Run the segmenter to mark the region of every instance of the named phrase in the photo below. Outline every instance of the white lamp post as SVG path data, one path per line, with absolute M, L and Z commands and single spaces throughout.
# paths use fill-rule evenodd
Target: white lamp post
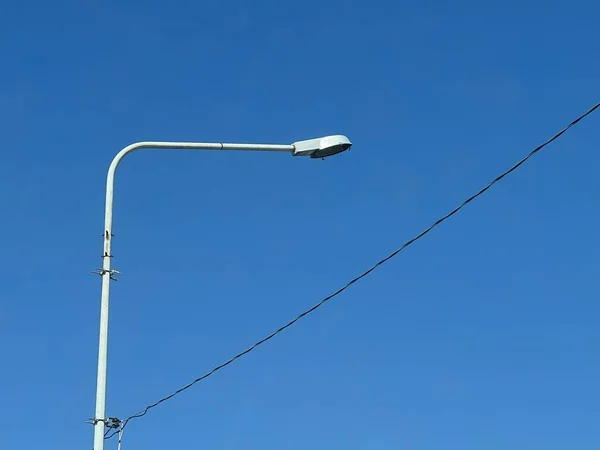
M 101 306 L 97 381 L 96 402 L 94 425 L 94 450 L 104 450 L 104 435 L 107 418 L 105 416 L 106 394 L 108 327 L 110 282 L 115 272 L 111 267 L 112 220 L 113 212 L 114 180 L 116 169 L 123 157 L 132 152 L 141 149 L 201 150 L 225 150 L 288 152 L 295 156 L 308 156 L 312 158 L 324 158 L 344 151 L 350 148 L 352 144 L 346 136 L 336 135 L 296 142 L 290 145 L 202 143 L 170 142 L 141 142 L 130 145 L 122 149 L 114 158 L 108 170 L 106 190 L 103 265 L 99 272 L 102 278 Z

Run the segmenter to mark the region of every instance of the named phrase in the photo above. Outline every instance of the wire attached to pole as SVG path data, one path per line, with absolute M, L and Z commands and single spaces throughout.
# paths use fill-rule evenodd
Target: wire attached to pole
M 117 431 L 113 432 L 107 439 L 119 433 L 120 439 L 125 428 L 130 420 L 144 416 L 152 409 L 180 394 L 246 355 L 261 345 L 269 341 L 279 334 L 319 308 L 332 299 L 337 296 L 385 263 L 393 258 L 408 247 L 426 235 L 439 225 L 453 216 L 470 203 L 485 193 L 494 185 L 513 172 L 545 147 L 556 140 L 578 123 L 600 107 L 600 103 L 598 103 L 573 121 L 552 137 L 537 147 L 515 164 L 452 210 L 437 220 L 423 231 L 407 241 L 403 245 L 337 290 L 322 300 L 270 334 L 218 366 L 167 396 L 147 406 L 139 412 L 130 416 L 124 421 Z

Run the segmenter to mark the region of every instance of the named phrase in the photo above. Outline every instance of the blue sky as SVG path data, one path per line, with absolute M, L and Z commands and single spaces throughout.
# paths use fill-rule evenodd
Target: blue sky
M 272 2 L 32 2 L 19 4 L 9 0 L 0 5 L 0 93 L 3 257 L 0 266 L 0 336 L 3 369 L 0 373 L 2 449 L 91 449 L 94 401 L 100 280 L 88 271 L 100 264 L 105 172 L 117 150 L 138 139 L 286 143 L 327 134 L 345 133 L 354 141 L 353 151 L 322 162 L 270 154 L 144 152 L 128 157 L 119 169 L 116 188 L 114 266 L 124 274 L 112 290 L 108 415 L 123 417 L 164 396 L 266 334 L 334 290 L 435 220 L 598 100 L 597 19 L 600 9 L 596 2 L 408 2 L 374 1 L 355 7 L 341 1 Z M 596 449 L 600 440 L 598 289 L 599 116 L 592 116 L 477 202 L 331 303 L 257 351 L 127 427 L 123 448 L 303 449 Z

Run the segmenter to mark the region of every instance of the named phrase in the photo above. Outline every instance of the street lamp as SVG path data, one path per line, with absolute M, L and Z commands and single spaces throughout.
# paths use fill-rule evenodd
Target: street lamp
M 108 326 L 110 282 L 117 271 L 111 269 L 111 254 L 114 178 L 117 167 L 124 156 L 134 151 L 142 149 L 202 150 L 270 151 L 275 152 L 287 152 L 295 156 L 308 156 L 312 158 L 323 158 L 331 156 L 349 149 L 352 144 L 346 136 L 340 135 L 334 135 L 321 138 L 299 141 L 289 145 L 249 144 L 166 142 L 140 142 L 132 144 L 122 149 L 114 158 L 108 170 L 106 190 L 103 265 L 98 271 L 102 278 L 101 306 L 97 382 L 95 417 L 93 421 L 94 427 L 94 450 L 104 450 L 104 435 L 107 418 L 105 416 L 107 364 Z

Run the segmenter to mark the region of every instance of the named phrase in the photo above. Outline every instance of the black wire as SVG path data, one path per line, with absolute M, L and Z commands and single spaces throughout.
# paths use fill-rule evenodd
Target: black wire
M 106 440 L 110 439 L 120 432 L 124 427 L 123 422 L 122 422 L 117 418 L 109 418 L 108 421 L 103 421 L 105 424 L 106 430 L 104 434 L 104 440 Z M 110 435 L 108 434 L 112 431 L 110 430 L 114 430 Z
M 107 440 L 111 439 L 113 437 L 120 432 L 121 429 L 124 428 L 124 425 L 117 428 L 109 435 L 108 434 L 112 428 L 107 429 L 106 433 L 105 431 L 104 439 Z
M 313 312 L 360 280 L 391 259 L 415 242 L 425 236 L 436 227 L 454 215 L 468 204 L 486 192 L 495 184 L 514 171 L 545 147 L 560 137 L 568 130 L 600 107 L 600 103 L 598 103 L 545 142 L 534 149 L 530 153 L 475 194 L 468 198 L 451 211 L 436 221 L 429 227 L 405 243 L 399 248 L 378 262 L 360 275 L 350 281 L 342 287 L 293 319 L 267 336 L 233 357 L 169 395 L 146 407 L 141 411 L 127 418 L 123 423 L 122 430 L 133 419 L 145 416 L 149 410 L 169 400 L 219 371 L 273 338 L 309 314 Z

